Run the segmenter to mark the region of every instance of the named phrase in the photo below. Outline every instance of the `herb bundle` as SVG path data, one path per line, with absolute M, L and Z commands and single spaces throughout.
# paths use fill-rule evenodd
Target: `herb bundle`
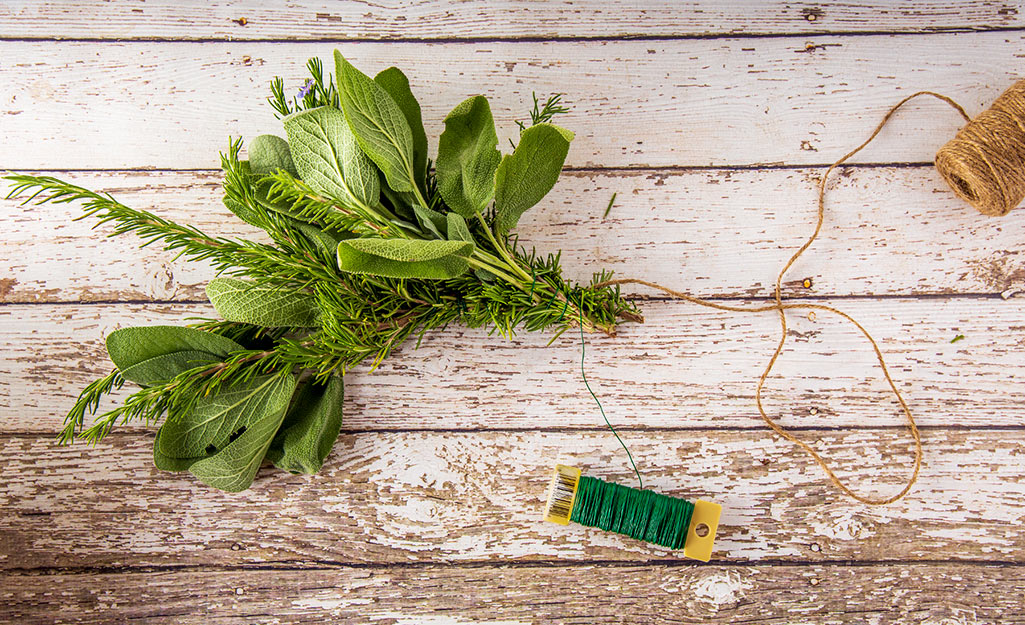
M 569 328 L 612 334 L 620 321 L 641 321 L 637 308 L 622 298 L 617 287 L 603 286 L 612 274 L 600 272 L 585 286 L 563 280 L 558 254 L 542 256 L 521 247 L 511 233 L 521 216 L 549 193 L 559 175 L 574 134 L 549 122 L 564 109 L 557 96 L 537 102 L 511 153 L 502 156 L 488 100 L 476 95 L 457 105 L 445 119 L 432 168 L 420 108 L 403 73 L 393 66 L 370 79 L 335 51 L 336 77 L 325 77 L 319 58 L 307 63 L 312 76 L 297 96 L 288 99 L 281 78 L 272 80 L 269 102 L 283 122 L 285 138 L 264 134 L 248 142 L 248 160 L 242 160 L 242 140 L 233 140 L 222 157 L 224 205 L 239 218 L 267 232 L 269 243 L 215 236 L 121 204 L 112 197 L 49 177 L 10 175 L 12 197 L 31 192 L 25 202 L 84 202 L 84 215 L 114 226 L 113 235 L 132 233 L 192 261 L 211 263 L 219 275 L 207 285 L 207 295 L 221 318 L 190 325 L 123 328 L 107 336 L 107 349 L 115 369 L 85 388 L 67 416 L 59 441 L 99 441 L 119 422 L 164 419 L 154 442 L 154 462 L 160 470 L 189 471 L 205 484 L 231 492 L 248 489 L 264 459 L 291 473 L 316 473 L 335 442 L 342 424 L 343 375 L 348 369 L 369 359 L 375 368 L 399 343 L 454 322 L 511 336 L 517 329 L 553 331 L 552 341 Z M 86 416 L 96 414 L 103 397 L 130 381 L 141 388 L 85 426 Z

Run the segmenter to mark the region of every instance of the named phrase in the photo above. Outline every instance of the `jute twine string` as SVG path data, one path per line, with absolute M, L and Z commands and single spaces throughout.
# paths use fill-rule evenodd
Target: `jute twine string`
M 892 378 L 879 345 L 864 326 L 845 312 L 828 305 L 783 302 L 781 286 L 784 276 L 818 237 L 824 223 L 826 187 L 830 174 L 872 142 L 899 109 L 910 101 L 921 96 L 932 96 L 950 105 L 970 124 L 937 155 L 937 168 L 942 172 L 940 160 L 965 183 L 964 187 L 955 182 L 950 184 L 975 198 L 974 205 L 986 214 L 1004 214 L 1025 196 L 1025 81 L 1021 81 L 999 99 L 993 106 L 1001 105 L 1003 110 L 990 117 L 991 109 L 972 121 L 964 109 L 949 97 L 929 91 L 917 92 L 905 98 L 890 109 L 865 141 L 828 167 L 819 183 L 817 219 L 813 233 L 781 269 L 774 285 L 774 303 L 752 307 L 727 305 L 690 295 L 653 282 L 634 278 L 613 279 L 596 286 L 635 284 L 658 290 L 674 298 L 721 311 L 747 313 L 778 312 L 781 334 L 775 350 L 759 379 L 755 395 L 758 410 L 763 420 L 775 433 L 806 451 L 826 474 L 833 485 L 851 498 L 868 505 L 885 505 L 899 500 L 909 492 L 919 476 L 923 453 L 920 433 L 910 409 Z M 853 324 L 871 345 L 884 377 L 905 416 L 914 444 L 914 457 L 909 478 L 902 489 L 889 497 L 873 497 L 859 494 L 844 484 L 816 450 L 779 425 L 765 410 L 762 398 L 763 388 L 785 346 L 787 335 L 787 310 L 811 310 L 832 313 Z M 1013 126 L 1016 130 L 1005 140 L 998 135 Z M 1006 149 L 1015 153 L 1003 156 L 994 156 L 993 151 Z M 999 212 L 988 207 L 1003 206 L 1009 206 Z M 1004 146 L 1005 141 L 1018 140 L 1013 146 Z M 974 167 L 986 167 L 988 173 L 981 173 Z M 986 176 L 1000 179 L 995 185 Z M 1019 163 L 1017 170 L 1009 169 Z
M 1002 216 L 1018 205 L 1025 197 L 1025 81 L 1019 81 L 1000 96 L 989 109 L 981 113 L 957 133 L 955 137 L 940 149 L 935 160 L 937 169 L 955 193 L 986 215 Z

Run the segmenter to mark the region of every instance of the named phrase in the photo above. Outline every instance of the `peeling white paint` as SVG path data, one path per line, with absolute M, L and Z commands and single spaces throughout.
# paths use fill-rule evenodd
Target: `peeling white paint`
M 745 590 L 753 587 L 753 582 L 743 577 L 740 572 L 732 570 L 701 573 L 691 587 L 691 591 L 696 597 L 706 600 L 717 610 L 737 604 L 743 598 Z

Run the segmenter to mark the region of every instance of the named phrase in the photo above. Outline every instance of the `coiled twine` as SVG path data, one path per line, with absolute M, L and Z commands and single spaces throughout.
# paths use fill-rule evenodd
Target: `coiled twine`
M 1025 80 L 1021 80 L 1008 89 L 987 109 L 974 118 L 940 149 L 936 156 L 935 163 L 937 169 L 955 193 L 986 215 L 1001 216 L 1020 204 L 1025 197 Z

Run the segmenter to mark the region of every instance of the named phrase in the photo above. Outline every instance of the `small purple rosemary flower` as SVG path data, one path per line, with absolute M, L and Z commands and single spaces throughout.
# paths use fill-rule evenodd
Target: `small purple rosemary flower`
M 314 85 L 315 81 L 311 78 L 306 83 L 299 92 L 298 97 L 303 98 L 308 94 Z

